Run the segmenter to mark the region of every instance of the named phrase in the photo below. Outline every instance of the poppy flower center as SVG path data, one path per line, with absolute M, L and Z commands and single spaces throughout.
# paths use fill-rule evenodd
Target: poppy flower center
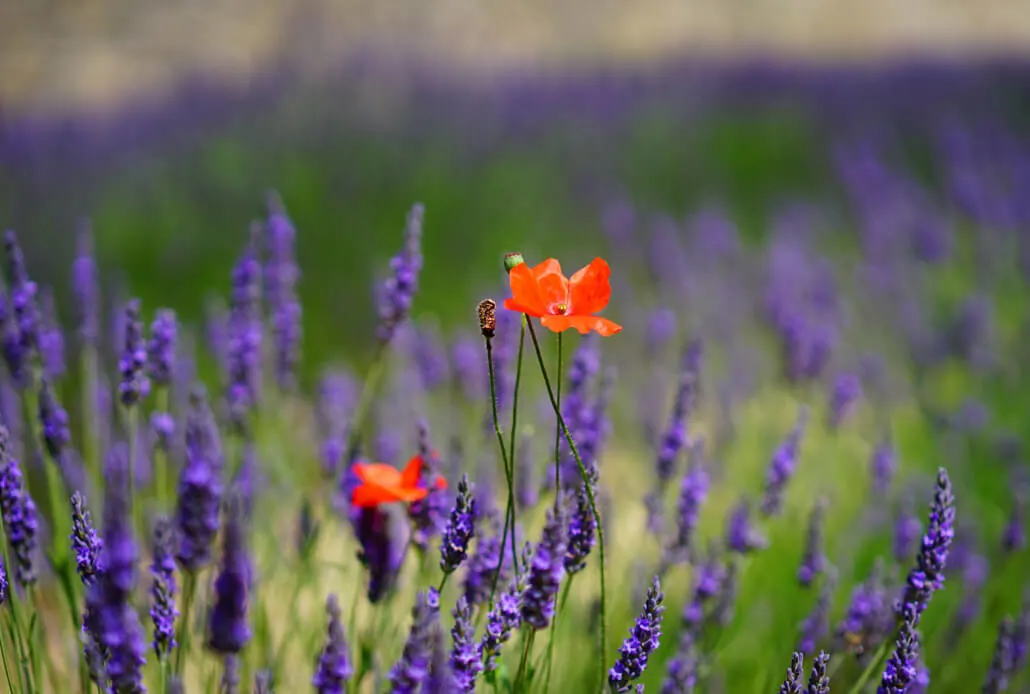
M 556 315 L 565 315 L 568 311 L 569 307 L 568 303 L 559 303 L 554 306 L 554 311 Z

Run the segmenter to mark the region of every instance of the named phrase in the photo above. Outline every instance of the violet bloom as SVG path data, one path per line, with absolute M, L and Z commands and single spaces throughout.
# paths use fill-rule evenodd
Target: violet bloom
M 799 652 L 794 652 L 792 655 L 791 663 L 787 673 L 787 677 L 778 690 L 779 694 L 804 694 L 804 654 Z
M 823 528 L 825 512 L 825 502 L 821 500 L 816 503 L 810 515 L 806 535 L 805 547 L 801 565 L 798 571 L 798 581 L 802 586 L 807 587 L 824 571 L 827 563 L 824 548 Z
M 1026 547 L 1027 541 L 1025 526 L 1025 500 L 1021 494 L 1017 494 L 1007 523 L 1003 532 L 1001 545 L 1004 552 L 1009 553 L 1017 552 Z
M 575 504 L 568 512 L 568 531 L 566 547 L 563 563 L 566 574 L 571 576 L 585 569 L 587 559 L 596 541 L 597 523 L 591 509 L 586 486 L 580 485 L 574 495 L 565 497 L 571 502 L 574 498 Z
M 92 637 L 87 643 L 87 651 L 94 642 L 100 653 L 106 654 L 106 676 L 110 681 L 112 691 L 118 694 L 140 694 L 146 690 L 143 684 L 142 671 L 145 661 L 145 649 L 142 626 L 132 602 L 136 583 L 137 547 L 133 537 L 127 496 L 129 467 L 127 446 L 118 443 L 109 454 L 106 473 L 107 491 L 104 507 L 104 544 L 99 564 L 102 568 L 98 580 L 88 589 L 83 629 Z
M 1005 617 L 999 625 L 997 638 L 991 664 L 981 691 L 985 694 L 999 694 L 1008 690 L 1010 677 L 1014 674 L 1013 649 L 1013 639 L 1015 628 L 1015 622 L 1009 617 Z
M 26 588 L 35 584 L 38 578 L 35 562 L 35 554 L 37 545 L 38 521 L 36 507 L 24 483 L 21 469 L 17 460 L 11 454 L 7 429 L 0 423 L 0 513 L 13 559 L 15 580 L 18 585 Z
M 798 462 L 800 443 L 807 423 L 808 411 L 807 407 L 802 406 L 795 424 L 792 430 L 774 453 L 767 472 L 764 494 L 761 508 L 762 514 L 768 517 L 779 513 L 782 506 L 782 499 L 785 488 L 794 475 Z
M 293 388 L 296 382 L 296 369 L 299 359 L 302 334 L 302 308 L 297 295 L 296 286 L 300 272 L 294 256 L 296 231 L 277 195 L 271 194 L 268 201 L 269 213 L 266 225 L 269 255 L 264 272 L 267 295 L 271 316 L 275 376 L 280 388 L 286 390 Z
M 825 652 L 820 652 L 814 662 L 808 684 L 807 694 L 830 694 L 830 681 L 828 673 L 828 666 L 830 659 L 830 655 Z
M 705 610 L 714 598 L 719 595 L 725 580 L 726 572 L 725 568 L 713 550 L 704 561 L 694 566 L 692 581 L 693 586 L 691 601 L 683 606 L 682 619 L 684 625 L 690 629 L 696 630 L 701 624 L 705 617 Z
M 767 546 L 767 539 L 751 522 L 751 507 L 747 499 L 742 499 L 731 509 L 727 520 L 726 533 L 726 544 L 730 551 L 744 554 L 763 549 Z
M 471 490 L 467 475 L 463 475 L 458 484 L 458 493 L 448 521 L 442 536 L 440 567 L 445 574 L 453 573 L 467 558 L 468 546 L 475 533 L 476 511 L 476 502 Z
M 1 557 L 0 560 L 0 607 L 7 601 L 9 589 L 9 585 L 6 567 Z
M 63 453 L 71 438 L 68 414 L 58 401 L 51 384 L 47 378 L 43 376 L 40 380 L 38 413 L 40 422 L 42 426 L 42 441 L 48 453 L 54 461 L 61 461 Z
M 503 574 L 504 568 L 509 565 L 501 561 L 500 553 L 501 547 L 501 525 L 497 512 L 491 512 L 486 519 L 491 531 L 485 536 L 481 530 L 476 533 L 477 538 L 476 549 L 469 560 L 465 577 L 463 594 L 471 605 L 476 606 L 486 603 L 489 599 L 499 563 Z M 497 579 L 503 586 L 503 575 Z
M 536 546 L 522 598 L 522 621 L 535 630 L 540 630 L 548 627 L 554 615 L 556 594 L 563 576 L 563 561 L 566 549 L 566 528 L 564 507 L 565 503 L 559 496 L 554 505 L 548 512 L 541 540 Z
M 405 239 L 404 248 L 389 262 L 393 275 L 385 281 L 380 294 L 378 338 L 381 344 L 387 344 L 392 341 L 398 327 L 409 315 L 418 285 L 418 279 L 423 263 L 421 248 L 421 242 L 424 208 L 422 204 L 415 204 L 409 212 L 404 233 Z
M 515 584 L 507 591 L 501 594 L 488 614 L 485 631 L 480 647 L 484 662 L 483 671 L 489 674 L 498 668 L 498 660 L 502 647 L 510 638 L 512 633 L 521 624 L 520 588 Z
M 42 291 L 40 299 L 41 319 L 39 335 L 39 348 L 43 374 L 50 379 L 57 379 L 65 373 L 66 368 L 64 352 L 65 345 L 63 332 L 57 317 L 52 291 L 46 288 Z
M 861 381 L 857 375 L 850 373 L 843 373 L 838 375 L 834 382 L 830 397 L 829 426 L 835 429 L 840 426 L 852 410 L 855 404 L 862 394 L 862 386 Z
M 893 446 L 889 440 L 884 440 L 877 445 L 873 452 L 870 463 L 872 475 L 872 486 L 875 493 L 882 497 L 888 493 L 896 471 L 896 456 Z
M 878 562 L 869 578 L 863 583 L 855 587 L 851 595 L 851 600 L 845 616 L 837 628 L 837 636 L 851 647 L 857 655 L 861 655 L 868 646 L 876 644 L 890 631 L 894 624 L 894 617 L 891 601 L 884 586 L 883 565 Z
M 442 532 L 446 524 L 449 510 L 447 495 L 437 485 L 440 474 L 440 461 L 430 442 L 429 426 L 425 420 L 419 420 L 418 428 L 419 454 L 423 460 L 418 486 L 429 490 L 424 498 L 408 505 L 408 513 L 412 523 L 412 543 L 422 552 L 427 550 L 431 541 Z
M 371 603 L 376 604 L 392 591 L 407 550 L 408 542 L 400 530 L 401 521 L 391 509 L 376 507 L 352 508 L 351 518 L 356 538 L 360 545 L 358 559 L 369 572 L 369 581 L 367 596 Z
M 77 236 L 77 255 L 72 267 L 72 284 L 78 316 L 79 334 L 83 344 L 89 347 L 95 347 L 99 338 L 100 312 L 100 294 L 97 264 L 94 256 L 92 235 L 88 224 L 84 224 L 80 229 Z
M 171 452 L 172 442 L 176 428 L 176 423 L 172 414 L 168 412 L 154 411 L 150 417 L 150 431 L 153 437 L 155 447 L 166 452 Z
M 153 530 L 152 559 L 150 569 L 152 580 L 150 592 L 150 614 L 153 625 L 153 648 L 159 661 L 169 657 L 172 649 L 177 645 L 175 639 L 175 621 L 179 614 L 176 606 L 175 597 L 177 589 L 175 574 L 174 541 L 174 526 L 169 519 L 159 518 Z
M 688 344 L 687 353 L 691 358 L 685 357 L 683 370 L 680 377 L 672 410 L 660 446 L 656 462 L 656 470 L 659 488 L 664 487 L 674 477 L 677 458 L 688 440 L 688 420 L 696 405 L 699 374 L 697 360 L 692 355 L 700 350 L 700 342 L 696 340 Z
M 661 592 L 659 579 L 655 575 L 652 585 L 648 591 L 643 608 L 629 636 L 620 648 L 620 658 L 609 671 L 609 684 L 612 690 L 618 692 L 629 691 L 631 683 L 642 676 L 647 666 L 650 655 L 657 649 L 660 643 L 661 627 L 664 610 L 662 603 L 665 595 Z
M 475 626 L 472 621 L 472 608 L 464 597 L 460 597 L 454 611 L 454 624 L 451 631 L 453 644 L 449 660 L 453 681 L 453 691 L 465 694 L 470 694 L 475 691 L 476 679 L 483 668 L 481 648 L 475 637 Z
M 833 589 L 833 581 L 825 581 L 822 586 L 816 603 L 813 609 L 799 625 L 799 636 L 797 645 L 795 650 L 806 654 L 813 653 L 819 642 L 829 633 L 829 618 Z
M 692 547 L 694 534 L 700 514 L 700 509 L 707 497 L 710 483 L 708 473 L 704 463 L 700 460 L 703 449 L 703 441 L 697 440 L 691 445 L 688 467 L 680 486 L 677 514 L 676 536 L 669 550 L 669 563 L 680 560 Z
M 341 620 L 341 612 L 336 594 L 330 594 L 326 603 L 326 610 L 328 617 L 328 623 L 326 640 L 319 657 L 315 674 L 312 680 L 312 685 L 318 694 L 343 694 L 353 674 L 353 669 L 349 656 L 349 647 L 345 637 L 344 630 Z
M 438 623 L 439 613 L 439 594 L 435 588 L 429 588 L 426 592 L 420 593 L 416 596 L 411 629 L 400 658 L 388 674 L 391 694 L 415 694 L 428 676 L 433 643 L 432 634 Z
M 257 256 L 256 239 L 252 238 L 237 261 L 232 273 L 232 285 L 226 354 L 227 376 L 226 400 L 232 425 L 241 430 L 245 429 L 248 416 L 260 399 L 262 345 L 263 331 L 261 313 L 261 266 Z
M 913 615 L 913 628 L 917 625 L 921 616 L 934 592 L 943 586 L 945 565 L 954 534 L 955 507 L 950 480 L 945 469 L 941 467 L 938 472 L 935 495 L 931 506 L 926 530 L 916 561 L 916 565 L 909 573 L 901 600 L 899 617 L 905 614 L 907 606 L 911 606 Z
M 881 679 L 881 683 L 877 690 L 877 694 L 905 694 L 916 679 L 917 675 L 917 664 L 920 652 L 919 643 L 919 637 L 916 626 L 919 617 L 917 605 L 911 602 L 906 602 L 903 607 L 902 625 L 896 643 L 896 647 L 888 661 Z
M 140 303 L 138 299 L 134 299 L 125 304 L 122 342 L 122 349 L 119 359 L 119 370 L 121 377 L 119 388 L 120 400 L 124 406 L 131 407 L 140 403 L 150 392 L 150 381 L 145 370 L 147 363 L 147 354 L 142 322 L 140 316 Z
M 37 285 L 30 279 L 25 259 L 15 233 L 7 230 L 4 240 L 7 257 L 6 276 L 10 284 L 9 293 L 9 311 L 16 330 L 19 359 L 8 362 L 13 381 L 22 386 L 28 384 L 19 377 L 28 375 L 24 371 L 39 348 L 40 314 L 37 302 Z
M 185 445 L 186 459 L 179 481 L 176 517 L 178 541 L 177 560 L 184 571 L 196 572 L 211 560 L 211 547 L 219 526 L 218 514 L 223 488 L 221 479 L 223 462 L 219 433 L 202 387 L 197 386 L 191 395 L 191 407 L 185 424 Z
M 209 614 L 206 645 L 214 652 L 224 656 L 237 655 L 246 645 L 252 636 L 248 620 L 248 608 L 252 569 L 247 547 L 244 512 L 240 498 L 233 498 L 228 505 L 226 522 L 223 529 L 221 566 L 214 583 L 213 603 Z
M 438 626 L 431 631 L 431 653 L 429 671 L 428 675 L 423 684 L 421 694 L 453 694 L 456 690 L 456 681 L 449 662 L 449 657 L 442 628 Z
M 83 584 L 88 587 L 96 581 L 98 570 L 98 560 L 103 544 L 95 529 L 84 497 L 80 492 L 76 491 L 71 498 L 72 516 L 72 532 L 70 539 L 76 558 L 76 564 L 77 572 Z
M 668 662 L 667 666 L 666 677 L 662 685 L 661 694 L 692 694 L 698 680 L 698 668 L 699 664 L 694 634 L 689 630 L 681 631 L 678 647 L 675 655 Z
M 177 339 L 177 321 L 175 312 L 171 309 L 164 308 L 157 310 L 155 317 L 151 325 L 151 336 L 147 346 L 147 352 L 148 360 L 147 365 L 149 376 L 155 386 L 162 387 L 167 387 L 171 385 L 174 376 Z

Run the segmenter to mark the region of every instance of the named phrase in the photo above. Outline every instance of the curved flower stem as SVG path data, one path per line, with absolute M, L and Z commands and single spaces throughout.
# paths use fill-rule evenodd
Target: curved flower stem
M 170 498 L 168 472 L 168 460 L 167 453 L 161 445 L 154 445 L 153 450 L 153 463 L 154 487 L 159 507 L 163 509 L 167 508 L 167 504 L 171 503 Z M 169 394 L 167 386 L 158 386 L 155 395 L 155 411 L 162 412 L 169 412 Z
M 523 678 L 526 674 L 526 667 L 529 660 L 529 656 L 532 650 L 536 630 L 530 630 L 524 638 L 523 648 L 519 667 L 512 691 L 517 694 L 522 691 L 521 687 Z
M 187 571 L 185 578 L 183 590 L 183 610 L 180 619 L 180 623 L 174 670 L 176 676 L 181 677 L 183 669 L 183 659 L 189 645 L 189 622 L 191 609 L 196 590 L 197 574 L 193 571 Z
M 867 683 L 881 663 L 883 658 L 894 639 L 894 630 L 890 635 L 885 639 L 875 654 L 858 679 L 848 692 L 848 694 L 859 694 L 864 688 Z
M 548 691 L 552 669 L 553 653 L 556 634 L 556 625 L 563 608 L 567 601 L 573 580 L 575 576 L 574 574 L 566 580 L 556 609 L 555 615 L 551 623 L 551 633 L 546 656 L 545 669 L 544 692 Z
M 4 638 L 0 634 L 0 661 L 2 661 L 5 677 L 9 687 L 9 691 L 14 692 L 15 690 L 14 684 L 10 672 L 8 664 L 8 660 L 5 646 L 4 645 Z
M 553 391 L 533 323 L 527 319 L 530 334 L 547 391 L 556 417 L 581 475 L 591 511 L 597 525 L 601 593 L 600 616 L 601 625 L 600 642 L 600 668 L 601 682 L 598 686 L 602 687 L 605 679 L 606 637 L 607 626 L 604 539 L 604 530 L 596 504 L 592 483 L 560 410 Z
M 514 500 L 514 464 L 518 403 L 518 397 L 520 388 L 525 339 L 526 317 L 522 318 L 512 408 L 512 419 L 508 449 L 506 450 L 503 434 L 500 423 L 496 393 L 496 378 L 492 350 L 492 338 L 484 337 L 486 349 L 489 373 L 491 406 L 494 427 L 505 471 L 508 490 L 507 504 L 497 567 L 495 571 L 488 605 L 492 607 L 510 533 L 511 554 L 514 571 L 518 573 L 517 550 L 515 536 L 516 510 Z

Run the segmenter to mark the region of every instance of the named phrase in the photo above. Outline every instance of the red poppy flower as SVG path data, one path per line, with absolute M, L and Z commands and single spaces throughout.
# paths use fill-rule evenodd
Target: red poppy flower
M 607 306 L 611 294 L 609 265 L 602 258 L 595 258 L 591 263 L 568 278 L 563 275 L 558 259 L 548 259 L 532 268 L 523 262 L 510 270 L 509 277 L 513 297 L 504 301 L 504 308 L 540 318 L 542 325 L 555 332 L 561 332 L 569 328 L 576 328 L 582 335 L 594 331 L 603 336 L 610 336 L 622 330 L 621 326 L 607 319 L 595 315 Z
M 353 490 L 351 502 L 356 507 L 371 507 L 386 503 L 399 502 L 409 503 L 423 499 L 428 493 L 429 489 L 419 486 L 423 464 L 421 456 L 413 456 L 402 472 L 390 464 L 376 463 L 355 463 L 353 469 L 361 484 Z M 446 480 L 438 475 L 433 486 L 437 489 L 446 489 Z

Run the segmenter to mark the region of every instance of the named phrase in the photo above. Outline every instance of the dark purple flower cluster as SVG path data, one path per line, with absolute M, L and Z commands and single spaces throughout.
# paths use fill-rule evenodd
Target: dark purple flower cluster
M 838 428 L 851 411 L 862 394 L 862 384 L 860 378 L 854 373 L 843 373 L 838 375 L 833 384 L 830 397 L 829 424 L 831 428 Z
M 71 440 L 68 414 L 58 401 L 53 387 L 46 377 L 40 379 L 39 398 L 39 420 L 42 425 L 42 437 L 44 446 L 51 457 L 56 461 L 60 461 L 65 448 Z
M 360 546 L 358 554 L 359 560 L 369 573 L 368 598 L 373 604 L 378 603 L 392 591 L 399 571 L 407 551 L 408 543 L 400 527 L 400 522 L 391 509 L 376 507 L 353 508 L 351 518 L 355 534 Z
M 825 501 L 821 500 L 814 505 L 809 517 L 804 552 L 798 572 L 798 580 L 801 585 L 806 587 L 811 585 L 815 579 L 826 569 L 827 561 L 824 551 L 823 527 L 826 505 Z
M 446 525 L 450 508 L 446 493 L 437 487 L 437 481 L 440 477 L 440 460 L 431 443 L 428 423 L 423 419 L 418 421 L 418 448 L 422 463 L 421 473 L 418 486 L 429 490 L 423 499 L 408 505 L 408 512 L 412 525 L 412 544 L 422 552 L 427 550 L 432 540 L 442 532 Z
M 72 533 L 70 538 L 76 558 L 76 565 L 78 574 L 84 585 L 89 586 L 95 582 L 98 574 L 98 559 L 103 546 L 103 542 L 94 529 L 90 513 L 87 507 L 85 498 L 80 492 L 76 491 L 71 498 L 72 516 Z
M 159 660 L 167 658 L 173 648 L 177 645 L 174 637 L 175 623 L 179 613 L 176 606 L 175 597 L 177 589 L 176 583 L 174 550 L 175 544 L 175 528 L 169 519 L 161 518 L 155 523 L 151 550 L 152 560 L 150 568 L 152 580 L 150 595 L 151 600 L 150 613 L 153 625 L 153 648 Z
M 441 545 L 441 558 L 440 562 L 441 570 L 446 574 L 452 573 L 466 560 L 469 545 L 475 533 L 476 519 L 476 501 L 472 493 L 467 475 L 463 475 L 458 484 L 458 493 L 442 536 Z
M 475 626 L 472 620 L 472 609 L 466 598 L 460 597 L 454 610 L 454 623 L 451 631 L 452 645 L 449 662 L 453 684 L 451 691 L 463 694 L 472 694 L 475 690 L 476 680 L 483 668 L 481 648 L 475 637 Z
M 106 659 L 104 670 L 112 691 L 118 694 L 140 694 L 146 691 L 142 679 L 145 648 L 142 627 L 132 601 L 136 583 L 137 548 L 132 532 L 127 495 L 129 467 L 127 446 L 118 443 L 109 454 L 107 470 L 107 492 L 104 508 L 104 544 L 99 563 L 101 570 L 98 579 L 88 590 L 84 629 L 90 637 L 85 646 L 87 660 L 99 658 Z
M 779 694 L 805 694 L 804 685 L 804 654 L 799 652 L 794 652 L 792 656 L 791 663 L 787 673 L 787 677 L 778 690 Z
M 764 516 L 771 516 L 779 513 L 782 505 L 782 499 L 785 488 L 795 473 L 798 462 L 800 443 L 806 425 L 808 414 L 808 407 L 802 407 L 795 426 L 775 452 L 768 468 L 764 493 L 761 510 Z
M 999 694 L 1008 690 L 1010 677 L 1014 674 L 1014 639 L 1016 627 L 1014 620 L 1006 616 L 999 625 L 997 638 L 992 659 L 988 673 L 982 689 L 983 694 Z
M 156 447 L 166 452 L 171 450 L 172 442 L 176 429 L 176 424 L 174 416 L 170 412 L 155 411 L 151 413 L 150 422 L 150 429 Z
M 703 439 L 696 439 L 690 447 L 688 467 L 681 481 L 677 509 L 676 535 L 668 548 L 665 563 L 671 565 L 686 558 L 686 554 L 692 547 L 694 534 L 700 514 L 700 510 L 707 497 L 710 483 L 708 472 L 701 458 L 703 454 Z
M 806 694 L 829 694 L 830 690 L 830 681 L 828 673 L 828 666 L 830 659 L 830 655 L 825 652 L 820 652 L 813 665 Z
M 656 575 L 649 590 L 642 610 L 629 636 L 620 648 L 620 657 L 609 672 L 609 683 L 613 691 L 622 692 L 629 691 L 630 684 L 644 674 L 650 655 L 659 647 L 664 608 L 662 604 L 664 596 L 661 591 L 658 577 Z
M 119 389 L 120 400 L 125 407 L 133 407 L 149 395 L 151 385 L 145 369 L 147 362 L 147 353 L 140 311 L 140 300 L 134 299 L 126 304 L 124 311 L 122 349 L 119 359 L 119 370 L 121 378 Z
M 291 389 L 295 384 L 297 363 L 300 355 L 302 308 L 297 296 L 296 285 L 300 274 L 294 255 L 296 231 L 277 195 L 271 194 L 268 201 L 269 213 L 266 224 L 269 255 L 264 272 L 267 298 L 270 307 L 272 336 L 274 351 L 274 371 L 277 382 L 282 389 Z
M 232 423 L 239 429 L 245 429 L 247 417 L 259 401 L 261 384 L 262 341 L 263 335 L 261 312 L 261 267 L 256 248 L 257 242 L 256 233 L 252 237 L 232 271 L 232 287 L 226 351 L 227 379 L 226 401 Z
M 15 583 L 23 587 L 32 586 L 37 580 L 38 576 L 35 564 L 35 554 L 37 546 L 38 521 L 36 507 L 24 483 L 20 465 L 11 453 L 9 435 L 5 427 L 0 423 L 0 511 L 8 544 L 13 555 Z
M 219 510 L 223 488 L 221 477 L 223 464 L 219 433 L 203 389 L 197 386 L 191 395 L 191 407 L 185 424 L 185 447 L 186 459 L 179 482 L 176 516 L 178 547 L 176 558 L 184 571 L 195 572 L 210 561 L 213 542 L 219 526 Z
M 412 306 L 423 261 L 421 249 L 421 242 L 424 208 L 422 204 L 415 204 L 409 213 L 405 229 L 405 240 L 404 247 L 390 262 L 392 276 L 386 280 L 380 294 L 378 338 L 383 345 L 391 342 L 399 325 L 407 318 Z
M 390 690 L 392 694 L 415 694 L 428 676 L 433 644 L 433 631 L 437 628 L 439 615 L 439 593 L 432 587 L 425 592 L 419 594 L 416 598 L 411 629 L 400 659 L 389 672 Z
M 881 683 L 877 690 L 877 694 L 906 694 L 917 678 L 917 670 L 920 651 L 919 636 L 916 628 L 919 617 L 917 606 L 913 603 L 907 603 L 904 607 L 900 632 L 896 641 L 896 647 L 888 661 L 881 679 Z
M 546 629 L 554 615 L 556 595 L 564 573 L 563 564 L 567 540 L 564 508 L 565 504 L 560 495 L 548 513 L 541 540 L 536 546 L 525 588 L 522 594 L 522 621 L 535 630 Z
M 155 386 L 164 387 L 171 385 L 175 370 L 177 338 L 177 319 L 174 310 L 164 308 L 158 310 L 151 325 L 150 339 L 147 345 L 148 367 L 149 376 Z
M 487 622 L 480 648 L 484 662 L 484 672 L 489 673 L 497 669 L 497 663 L 502 647 L 510 638 L 512 633 L 521 624 L 521 608 L 520 595 L 521 591 L 519 585 L 513 585 L 509 590 L 501 594 L 487 616 Z
M 207 646 L 216 653 L 223 655 L 237 655 L 250 640 L 251 631 L 248 619 L 248 605 L 252 588 L 252 569 L 247 547 L 244 511 L 241 499 L 232 498 L 227 505 L 227 516 L 223 531 L 222 559 L 219 572 L 214 582 L 213 604 L 209 615 L 207 629 Z
M 837 629 L 837 636 L 855 650 L 857 655 L 861 655 L 868 646 L 879 642 L 891 629 L 894 623 L 894 616 L 891 603 L 884 585 L 884 571 L 882 563 L 877 563 L 868 579 L 854 588 L 849 606 L 843 619 Z
M 913 606 L 913 626 L 918 625 L 921 614 L 925 610 L 932 595 L 943 586 L 945 565 L 954 534 L 954 521 L 955 517 L 954 498 L 949 477 L 945 469 L 940 467 L 937 477 L 936 489 L 921 547 L 916 559 L 916 565 L 909 573 L 899 608 L 899 617 L 906 614 L 906 606 Z
M 682 620 L 686 626 L 695 629 L 700 626 L 705 617 L 705 611 L 712 599 L 718 596 L 725 580 L 726 569 L 713 549 L 703 562 L 695 565 L 692 578 L 693 586 L 691 601 L 683 607 Z
M 15 233 L 8 230 L 3 238 L 7 257 L 6 274 L 9 285 L 9 305 L 5 307 L 4 354 L 13 383 L 17 388 L 23 388 L 29 385 L 31 381 L 30 365 L 39 347 L 40 315 L 37 300 L 37 286 L 29 276 L 25 259 Z
M 736 505 L 731 508 L 727 522 L 726 535 L 726 544 L 731 551 L 744 554 L 763 549 L 767 546 L 767 538 L 751 523 L 751 506 L 747 499 L 741 499 Z
M 695 637 L 692 631 L 686 629 L 680 633 L 680 638 L 676 653 L 668 662 L 666 676 L 661 689 L 661 694 L 692 694 L 697 683 L 699 665 Z
M 476 549 L 469 560 L 463 588 L 463 593 L 470 605 L 477 606 L 483 604 L 489 599 L 495 576 L 501 563 L 502 576 L 497 579 L 500 585 L 504 584 L 503 570 L 508 564 L 501 561 L 500 553 L 501 547 L 501 525 L 497 512 L 489 512 L 484 519 L 490 530 L 489 534 L 484 534 L 481 527 L 476 534 Z
M 326 610 L 328 617 L 327 637 L 317 663 L 317 668 L 312 680 L 312 685 L 319 694 L 343 694 L 347 683 L 353 675 L 353 670 L 349 656 L 349 649 L 344 632 L 339 604 L 335 594 L 330 594 L 326 603 Z

